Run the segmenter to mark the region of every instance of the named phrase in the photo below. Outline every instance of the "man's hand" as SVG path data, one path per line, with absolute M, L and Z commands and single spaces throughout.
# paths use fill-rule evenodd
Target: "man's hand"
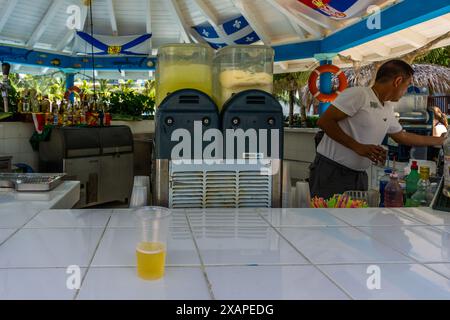
M 355 148 L 354 151 L 359 155 L 363 157 L 365 157 L 372 161 L 374 163 L 385 163 L 387 154 L 386 150 L 383 147 L 375 145 L 369 145 L 361 144 Z

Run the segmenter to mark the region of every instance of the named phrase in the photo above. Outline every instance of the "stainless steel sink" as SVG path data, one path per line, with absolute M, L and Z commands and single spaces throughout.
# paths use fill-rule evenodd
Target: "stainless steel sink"
M 63 178 L 65 174 L 56 174 L 34 173 L 0 173 L 0 188 L 13 188 L 17 191 L 49 191 L 53 189 L 63 182 L 62 178 Z

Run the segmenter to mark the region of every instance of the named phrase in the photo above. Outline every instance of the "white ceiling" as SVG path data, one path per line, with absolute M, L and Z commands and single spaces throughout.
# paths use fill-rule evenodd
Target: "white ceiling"
M 304 12 L 295 15 L 284 10 L 282 6 L 296 0 L 93 0 L 94 33 L 105 35 L 134 35 L 153 32 L 151 43 L 154 55 L 159 45 L 176 42 L 195 42 L 199 41 L 191 27 L 206 22 L 213 24 L 219 24 L 242 14 L 267 45 L 278 45 L 320 39 L 358 21 L 362 17 L 350 19 L 340 22 L 325 18 L 306 6 Z M 66 9 L 71 5 L 78 5 L 82 10 L 82 18 L 85 22 L 83 30 L 89 31 L 88 7 L 83 4 L 83 0 L 0 0 L 0 44 L 7 44 L 59 53 L 72 54 L 74 32 L 66 27 L 66 22 L 69 16 Z M 410 51 L 446 32 L 450 31 L 450 14 L 437 19 L 429 21 L 400 32 L 342 52 L 345 55 L 351 55 L 354 59 L 368 61 L 384 59 Z M 313 59 L 303 59 L 276 64 L 276 72 L 305 70 L 315 63 Z M 19 66 L 17 71 L 41 74 L 44 70 L 49 73 L 53 70 L 33 67 Z M 146 72 L 127 71 L 125 75 L 129 78 L 138 78 L 144 76 Z M 124 77 L 118 72 L 99 71 L 99 77 L 105 76 Z M 376 0 L 377 5 L 385 6 L 395 4 L 398 0 Z

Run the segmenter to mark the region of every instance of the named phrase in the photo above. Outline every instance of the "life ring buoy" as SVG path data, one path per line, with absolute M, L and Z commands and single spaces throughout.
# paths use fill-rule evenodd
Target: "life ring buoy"
M 67 91 L 66 91 L 64 96 L 65 100 L 69 100 L 71 94 L 75 92 L 79 94 L 80 92 L 81 94 L 81 89 L 79 87 L 75 86 L 70 86 L 72 87 L 69 87 Z
M 323 102 L 331 102 L 335 100 L 339 94 L 345 90 L 348 86 L 348 82 L 347 78 L 340 68 L 330 64 L 326 64 L 328 65 L 323 65 L 317 68 L 312 72 L 308 82 L 309 89 L 312 95 L 320 101 Z M 339 85 L 338 90 L 330 94 L 325 94 L 319 91 L 317 85 L 317 81 L 319 77 L 322 73 L 327 73 L 325 72 L 333 73 L 338 77 L 339 81 Z

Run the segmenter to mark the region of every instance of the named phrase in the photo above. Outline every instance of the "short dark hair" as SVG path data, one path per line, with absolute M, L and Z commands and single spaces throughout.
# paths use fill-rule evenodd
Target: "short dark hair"
M 376 78 L 376 82 L 384 82 L 395 79 L 396 77 L 401 76 L 407 78 L 414 76 L 414 71 L 412 67 L 407 63 L 401 60 L 390 60 L 382 65 L 378 70 Z

